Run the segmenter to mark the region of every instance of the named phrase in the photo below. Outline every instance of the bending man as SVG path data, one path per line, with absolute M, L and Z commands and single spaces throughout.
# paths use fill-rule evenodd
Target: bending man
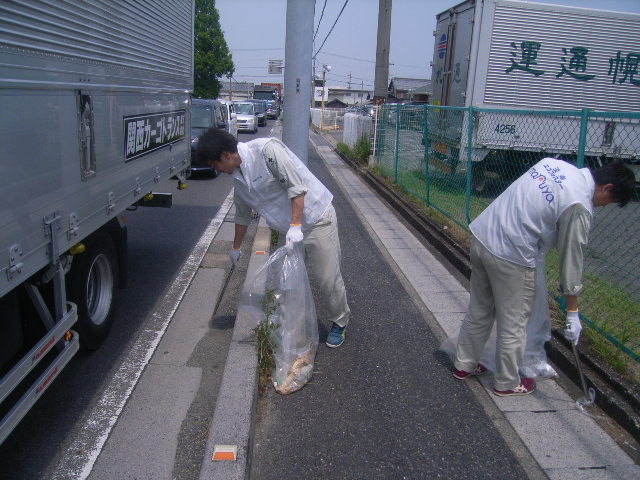
M 518 366 L 523 358 L 527 322 L 530 316 L 535 290 L 536 257 L 540 251 L 545 252 L 556 246 L 559 253 L 560 292 L 565 296 L 567 305 L 567 327 L 565 337 L 577 344 L 581 328 L 579 317 L 577 296 L 582 288 L 583 250 L 586 246 L 593 215 L 593 208 L 616 202 L 622 207 L 632 198 L 635 181 L 633 173 L 622 164 L 611 164 L 591 171 L 586 168 L 579 169 L 563 160 L 544 158 L 513 183 L 470 224 L 473 240 L 470 253 L 472 266 L 469 309 L 461 327 L 456 352 L 454 377 L 461 379 L 484 373 L 486 368 L 478 363 L 494 322 L 497 330 L 496 369 L 494 380 L 494 394 L 501 396 L 529 394 L 535 390 L 535 380 L 518 376 Z
M 208 163 L 218 171 L 230 174 L 234 179 L 234 196 L 236 209 L 233 247 L 229 254 L 235 265 L 242 256 L 241 245 L 252 217 L 251 210 L 258 212 L 266 221 L 271 228 L 286 235 L 286 245 L 291 249 L 295 243 L 302 242 L 314 273 L 319 281 L 321 291 L 333 325 L 325 343 L 330 347 L 339 347 L 344 341 L 346 328 L 350 314 L 340 267 L 341 253 L 335 211 L 332 205 L 332 194 L 280 140 L 272 138 L 262 138 L 241 144 L 225 130 L 209 129 L 199 137 L 197 152 L 200 160 Z

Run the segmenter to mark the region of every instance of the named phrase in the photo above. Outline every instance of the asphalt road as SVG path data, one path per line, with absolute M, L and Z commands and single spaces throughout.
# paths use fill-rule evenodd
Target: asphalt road
M 342 269 L 352 314 L 344 345 L 337 349 L 329 349 L 324 344 L 329 325 L 315 289 L 321 343 L 318 348 L 313 379 L 302 390 L 291 395 L 280 396 L 271 388 L 259 399 L 251 479 L 391 479 L 446 478 L 450 479 L 527 478 L 526 474 L 490 418 L 466 384 L 452 378 L 450 360 L 437 351 L 440 343 L 425 321 L 424 313 L 409 295 L 318 155 L 310 149 L 309 168 L 332 191 L 338 219 L 343 259 Z
M 231 189 L 232 183 L 230 176 L 222 174 L 215 178 L 196 176 L 187 181 L 188 189 L 181 191 L 176 189 L 177 181 L 170 181 L 155 190 L 173 193 L 173 207 L 169 209 L 153 208 L 141 208 L 127 213 L 129 262 L 128 267 L 127 288 L 119 291 L 116 315 L 111 335 L 96 352 L 79 352 L 0 448 L 0 480 L 18 480 L 52 478 L 52 472 L 61 470 L 59 463 L 68 448 L 81 433 L 86 418 L 98 401 L 130 351 L 134 348 L 154 307 L 164 295 L 200 237 L 215 215 Z M 267 135 L 273 124 L 272 120 L 255 135 L 239 133 L 239 141 L 245 141 Z

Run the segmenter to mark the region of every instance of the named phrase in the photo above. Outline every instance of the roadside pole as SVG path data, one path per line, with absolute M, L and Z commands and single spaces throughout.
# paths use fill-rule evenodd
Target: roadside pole
M 379 0 L 378 26 L 377 37 L 376 62 L 375 73 L 374 100 L 374 105 L 380 105 L 386 102 L 387 97 L 389 69 L 389 60 L 390 40 L 391 20 L 392 0 Z
M 300 159 L 306 166 L 308 162 L 308 137 L 310 113 L 311 83 L 314 8 L 315 4 L 314 0 L 287 0 L 285 54 L 284 99 L 283 141 Z

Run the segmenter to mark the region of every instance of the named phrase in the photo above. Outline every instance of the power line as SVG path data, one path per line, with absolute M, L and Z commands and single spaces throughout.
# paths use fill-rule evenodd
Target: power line
M 321 14 L 316 30 L 314 34 L 313 41 L 314 42 L 320 26 L 324 13 L 327 2 L 327 0 L 325 0 L 322 10 Z
M 229 50 L 233 51 L 266 51 L 281 50 L 285 50 L 285 48 L 281 47 L 276 47 L 272 48 L 248 48 L 232 49 Z
M 331 53 L 327 52 L 323 52 L 323 55 L 325 55 L 353 60 L 367 63 L 371 63 L 375 64 L 375 61 L 363 59 Z M 422 65 L 420 66 L 416 65 L 412 65 L 398 64 L 390 61 L 390 65 L 394 66 L 412 68 L 427 68 L 427 65 Z
M 362 59 L 357 58 L 353 57 L 335 54 L 330 53 L 326 52 L 323 52 L 323 55 L 325 55 L 337 57 L 342 58 L 359 61 L 368 63 L 372 63 L 375 64 L 375 61 Z
M 328 80 L 331 80 L 332 82 L 345 84 L 349 85 L 351 83 L 355 83 L 352 81 L 353 82 L 349 82 L 345 80 L 331 79 L 328 75 Z M 359 79 L 362 80 L 365 85 L 370 86 L 374 86 L 374 85 L 371 80 L 363 79 Z M 354 78 L 356 77 L 351 77 Z
M 252 75 L 248 74 L 246 75 L 238 75 L 238 77 L 260 78 L 281 78 L 284 76 L 282 75 L 276 75 L 272 74 L 268 75 Z
M 332 32 L 335 26 L 346 6 L 349 0 L 345 0 L 345 2 L 333 25 L 322 43 L 320 47 L 313 56 L 313 58 L 315 58 L 322 48 Z

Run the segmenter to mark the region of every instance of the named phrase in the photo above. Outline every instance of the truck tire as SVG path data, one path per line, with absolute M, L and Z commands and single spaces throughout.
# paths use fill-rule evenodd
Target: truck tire
M 108 336 L 113 320 L 118 279 L 118 265 L 116 248 L 110 236 L 105 233 L 99 233 L 86 242 L 86 251 L 74 258 L 69 276 L 69 298 L 78 306 L 78 321 L 74 328 L 78 331 L 80 346 L 87 350 L 96 350 Z

